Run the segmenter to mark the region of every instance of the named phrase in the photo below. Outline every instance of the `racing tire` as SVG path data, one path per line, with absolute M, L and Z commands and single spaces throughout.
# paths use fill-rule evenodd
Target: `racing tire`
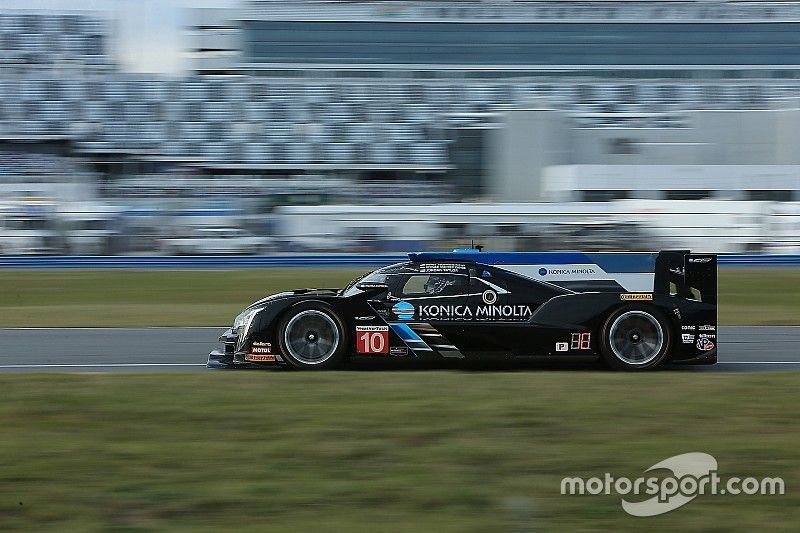
M 281 355 L 291 367 L 306 370 L 319 370 L 333 368 L 342 362 L 346 354 L 347 340 L 343 322 L 330 306 L 321 302 L 308 302 L 298 304 L 290 308 L 279 324 L 278 332 Z
M 649 307 L 632 305 L 619 308 L 607 318 L 602 327 L 600 338 L 601 342 L 600 349 L 604 361 L 613 369 L 627 371 L 641 371 L 653 369 L 666 359 L 671 349 L 672 341 L 672 332 L 668 323 L 661 312 Z

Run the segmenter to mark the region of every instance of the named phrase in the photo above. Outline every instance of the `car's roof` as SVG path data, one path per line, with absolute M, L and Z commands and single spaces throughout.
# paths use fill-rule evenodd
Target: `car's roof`
M 430 262 L 437 261 L 446 262 L 450 261 L 471 262 L 486 264 L 537 264 L 545 262 L 554 263 L 579 263 L 587 260 L 586 254 L 578 252 L 482 252 L 475 250 L 455 250 L 451 252 L 417 252 L 408 254 L 410 260 L 414 262 Z
M 416 263 L 435 262 L 471 262 L 487 265 L 543 266 L 554 265 L 594 265 L 598 266 L 607 272 L 653 272 L 658 252 L 586 252 L 570 251 L 548 252 L 483 252 L 476 249 L 458 249 L 451 252 L 416 252 L 408 254 L 409 260 Z

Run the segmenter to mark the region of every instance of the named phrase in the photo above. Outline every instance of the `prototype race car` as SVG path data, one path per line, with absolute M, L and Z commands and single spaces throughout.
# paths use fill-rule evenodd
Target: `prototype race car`
M 342 289 L 304 289 L 272 295 L 255 302 L 236 317 L 231 328 L 220 336 L 225 348 L 209 354 L 208 366 L 214 368 L 283 364 L 298 369 L 332 369 L 350 357 L 403 357 L 424 359 L 497 357 L 520 358 L 535 356 L 599 356 L 611 367 L 622 370 L 649 370 L 666 361 L 711 364 L 717 361 L 717 256 L 710 254 L 692 254 L 688 250 L 651 253 L 518 252 L 492 253 L 467 248 L 449 253 L 410 253 L 408 261 L 387 266 L 355 279 Z

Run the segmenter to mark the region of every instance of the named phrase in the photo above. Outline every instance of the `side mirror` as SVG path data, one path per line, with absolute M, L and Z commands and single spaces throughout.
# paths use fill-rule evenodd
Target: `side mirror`
M 365 292 L 377 294 L 390 290 L 388 284 L 380 282 L 360 282 L 355 285 L 356 288 Z

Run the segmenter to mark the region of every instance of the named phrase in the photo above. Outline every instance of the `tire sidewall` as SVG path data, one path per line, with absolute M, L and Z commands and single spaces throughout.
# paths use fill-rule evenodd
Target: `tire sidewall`
M 306 370 L 319 370 L 333 368 L 342 362 L 345 357 L 349 340 L 342 320 L 329 304 L 322 302 L 310 301 L 296 304 L 289 308 L 282 318 L 277 331 L 278 343 L 281 355 L 291 367 Z M 288 323 L 293 317 L 302 312 L 312 310 L 321 312 L 329 316 L 334 322 L 339 331 L 339 343 L 334 352 L 330 357 L 323 362 L 318 364 L 311 364 L 305 363 L 294 358 L 290 353 L 285 343 L 285 329 Z
M 600 349 L 603 360 L 613 369 L 627 371 L 641 371 L 650 370 L 661 364 L 668 356 L 671 351 L 673 340 L 673 334 L 671 325 L 662 312 L 654 307 L 645 305 L 630 304 L 619 307 L 612 312 L 602 324 L 600 332 Z M 610 345 L 609 330 L 614 321 L 620 316 L 628 311 L 639 311 L 649 314 L 660 324 L 664 337 L 663 345 L 657 356 L 651 361 L 642 365 L 633 365 L 618 358 L 614 353 Z

